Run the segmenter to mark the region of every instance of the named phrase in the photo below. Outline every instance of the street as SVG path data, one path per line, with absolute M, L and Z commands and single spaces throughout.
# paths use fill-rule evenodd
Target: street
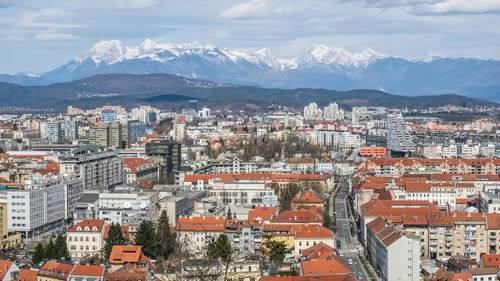
M 370 280 L 367 274 L 364 270 L 363 266 L 358 257 L 358 243 L 351 234 L 351 222 L 347 210 L 347 200 L 349 189 L 349 182 L 347 178 L 341 178 L 342 187 L 335 200 L 336 212 L 337 234 L 337 240 L 341 240 L 341 250 L 338 252 L 344 253 L 343 259 L 347 261 L 352 260 L 352 264 L 348 264 L 349 268 L 351 269 L 354 276 L 360 280 L 364 281 L 368 281 Z

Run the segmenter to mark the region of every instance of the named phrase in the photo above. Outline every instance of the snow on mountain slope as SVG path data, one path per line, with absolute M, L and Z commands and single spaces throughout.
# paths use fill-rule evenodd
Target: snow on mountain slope
M 276 70 L 293 69 L 301 67 L 310 67 L 314 65 L 320 64 L 361 67 L 369 64 L 380 58 L 388 57 L 370 49 L 366 49 L 359 53 L 352 53 L 341 48 L 334 48 L 323 45 L 315 45 L 305 51 L 297 57 L 292 59 L 286 59 L 278 58 L 267 48 L 259 50 L 254 53 L 243 50 L 232 50 L 224 48 L 220 49 L 210 44 L 204 45 L 196 41 L 191 43 L 184 43 L 180 44 L 172 43 L 162 43 L 154 41 L 148 38 L 137 47 L 126 46 L 119 40 L 102 41 L 97 43 L 84 55 L 75 61 L 82 62 L 89 58 L 97 65 L 102 63 L 110 65 L 127 60 L 136 59 L 149 59 L 155 61 L 162 62 L 181 57 L 191 55 L 195 55 L 203 57 L 214 57 L 222 61 L 229 61 L 236 63 L 243 61 L 257 65 L 266 65 Z

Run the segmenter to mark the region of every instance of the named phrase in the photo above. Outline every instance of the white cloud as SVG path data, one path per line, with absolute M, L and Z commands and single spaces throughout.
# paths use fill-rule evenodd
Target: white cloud
M 141 10 L 146 9 L 163 6 L 166 2 L 166 0 L 118 0 L 116 4 L 116 7 L 121 10 L 131 11 L 132 10 Z
M 435 3 L 420 4 L 415 7 L 415 11 L 419 12 L 438 13 L 485 13 L 500 12 L 500 1 L 496 0 L 448 0 L 444 1 L 440 1 Z
M 62 41 L 80 39 L 80 38 L 71 34 L 52 32 L 41 32 L 43 33 L 36 34 L 33 38 L 34 40 L 49 41 Z
M 390 8 L 407 7 L 411 13 L 441 14 L 448 13 L 462 13 L 466 14 L 469 13 L 473 14 L 478 13 L 485 13 L 500 12 L 500 0 L 360 0 L 368 6 L 382 8 Z
M 262 18 L 268 15 L 273 12 L 283 12 L 284 8 L 276 1 L 268 0 L 250 0 L 252 1 L 237 4 L 222 12 L 221 12 L 219 16 L 224 19 L 236 19 L 240 20 L 257 19 Z

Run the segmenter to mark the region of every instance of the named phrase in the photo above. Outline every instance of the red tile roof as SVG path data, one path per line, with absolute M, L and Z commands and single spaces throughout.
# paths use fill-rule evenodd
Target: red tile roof
M 104 220 L 94 219 L 86 219 L 71 227 L 67 232 L 101 232 L 104 226 Z M 81 228 L 79 231 L 79 227 Z M 88 231 L 87 229 L 88 226 Z
M 333 232 L 329 229 L 321 225 L 303 225 L 300 229 L 296 230 L 295 235 L 295 239 L 305 239 L 309 238 L 322 239 L 333 239 L 334 237 Z
M 224 231 L 225 227 L 224 227 L 226 219 L 223 217 L 179 217 L 177 221 L 176 227 L 175 227 L 177 231 Z
M 109 261 L 112 265 L 113 264 L 138 263 L 141 262 L 141 258 L 143 254 L 142 252 L 142 248 L 141 246 L 129 245 L 117 245 L 113 246 L 112 251 L 110 255 Z
M 322 260 L 306 261 L 302 261 L 302 271 L 304 275 L 314 276 L 321 275 L 326 275 L 337 274 L 342 275 L 351 273 L 351 270 L 344 264 L 340 261 L 335 259 L 333 260 Z
M 314 211 L 310 210 L 301 209 L 297 211 L 289 210 L 290 211 L 285 211 L 276 216 L 272 221 L 275 223 L 321 223 L 323 222 L 323 218 L 321 215 Z
M 249 210 L 248 217 L 248 221 L 253 221 L 259 218 L 264 221 L 271 221 L 271 218 L 276 215 L 277 211 L 277 207 L 262 207 L 258 206 L 253 209 Z
M 0 280 L 2 280 L 4 279 L 6 274 L 12 265 L 13 263 L 12 261 L 0 260 Z
M 482 258 L 484 266 L 487 267 L 499 267 L 500 265 L 500 254 L 483 254 L 481 258 Z
M 43 276 L 55 279 L 63 280 L 67 280 L 69 275 L 75 266 L 71 264 L 67 264 L 59 263 L 54 260 L 50 260 L 52 261 L 47 261 L 43 266 L 38 272 L 37 276 Z
M 17 279 L 15 280 L 22 281 L 35 281 L 37 280 L 37 276 L 38 270 L 33 270 L 21 268 Z
M 123 162 L 124 168 L 130 168 L 132 173 L 136 173 L 140 171 L 154 166 L 153 162 L 149 159 L 141 158 L 132 157 L 128 158 L 123 158 Z
M 386 200 L 374 199 L 362 205 L 361 209 L 364 216 L 399 216 L 403 215 L 408 216 L 424 216 L 429 213 L 440 212 L 435 205 L 427 201 L 419 200 Z
M 323 198 L 319 194 L 312 190 L 308 190 L 298 194 L 292 199 L 292 203 L 314 203 L 323 204 L 324 202 Z
M 329 259 L 333 256 L 335 255 L 335 249 L 332 247 L 322 242 L 319 243 L 308 248 L 303 250 L 301 254 L 305 258 L 302 260 L 317 260 L 315 259 L 322 260 Z
M 81 265 L 77 264 L 71 273 L 71 276 L 87 276 L 98 277 L 102 277 L 104 273 L 104 269 L 105 269 L 103 265 Z

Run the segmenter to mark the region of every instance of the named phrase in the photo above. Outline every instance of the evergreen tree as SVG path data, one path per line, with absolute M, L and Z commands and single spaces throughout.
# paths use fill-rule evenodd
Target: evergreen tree
M 155 258 L 160 255 L 161 249 L 161 244 L 152 221 L 147 220 L 143 220 L 140 225 L 135 236 L 135 244 L 142 247 L 144 254 L 149 257 Z
M 228 237 L 224 234 L 220 234 L 217 239 L 212 239 L 209 243 L 207 247 L 207 256 L 210 258 L 215 259 L 220 258 L 226 263 L 230 262 L 232 258 L 233 252 Z
M 266 247 L 269 249 L 270 253 L 270 257 L 271 261 L 275 264 L 276 267 L 279 267 L 284 260 L 286 252 L 286 244 L 282 241 L 270 241 L 266 242 Z
M 61 235 L 59 235 L 56 240 L 54 247 L 55 254 L 57 259 L 71 260 L 70 256 L 69 252 L 67 248 L 66 237 Z
M 55 247 L 54 241 L 51 237 L 48 243 L 45 248 L 45 257 L 43 258 L 53 259 L 57 259 L 57 250 Z
M 227 219 L 232 219 L 233 218 L 232 215 L 230 207 L 228 209 L 227 215 Z
M 45 250 L 43 244 L 39 242 L 36 247 L 35 250 L 35 251 L 32 257 L 32 262 L 33 264 L 37 264 L 44 260 L 45 256 Z
M 161 251 L 160 255 L 167 259 L 169 255 L 175 251 L 176 237 L 176 233 L 172 233 L 170 229 L 169 218 L 165 210 L 163 210 L 160 216 L 157 228 L 157 237 L 159 238 L 161 245 Z
M 116 223 L 117 224 L 113 223 L 109 226 L 108 235 L 108 236 L 105 240 L 105 256 L 106 260 L 108 260 L 114 245 L 125 245 L 126 243 L 123 232 L 122 233 L 120 224 Z

